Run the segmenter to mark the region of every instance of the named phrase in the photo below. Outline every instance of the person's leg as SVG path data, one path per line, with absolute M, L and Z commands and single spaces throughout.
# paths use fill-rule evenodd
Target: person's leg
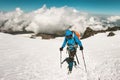
M 69 70 L 71 73 L 73 66 L 73 61 L 71 62 L 69 62 Z
M 72 58 L 73 58 L 73 61 L 74 59 L 75 53 L 76 55 L 76 50 L 72 50 L 74 51 L 70 51 L 69 57 Z
M 76 50 L 70 51 L 69 49 L 68 53 L 69 51 L 69 59 L 68 63 L 69 73 L 71 73 L 73 68 L 74 61 L 74 57 L 76 53 Z
M 73 58 L 69 58 L 68 66 L 70 73 L 72 71 L 73 65 Z

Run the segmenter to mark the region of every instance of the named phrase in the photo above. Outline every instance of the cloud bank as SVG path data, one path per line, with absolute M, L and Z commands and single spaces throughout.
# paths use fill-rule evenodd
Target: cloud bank
M 111 16 L 103 17 L 90 15 L 90 14 L 85 12 L 81 12 L 73 8 L 65 6 L 60 8 L 53 7 L 49 8 L 45 7 L 47 6 L 45 4 L 43 7 L 39 9 L 32 12 L 26 13 L 19 8 L 15 8 L 17 9 L 15 11 L 7 12 L 0 12 L 0 30 L 3 31 L 22 31 L 24 30 L 29 31 L 33 31 L 35 34 L 40 33 L 48 33 L 53 34 L 57 32 L 57 31 L 61 31 L 65 30 L 69 28 L 69 26 L 72 26 L 71 29 L 76 30 L 82 33 L 85 31 L 86 27 L 90 27 L 95 30 L 97 30 L 106 29 L 107 27 L 120 26 L 120 16 Z

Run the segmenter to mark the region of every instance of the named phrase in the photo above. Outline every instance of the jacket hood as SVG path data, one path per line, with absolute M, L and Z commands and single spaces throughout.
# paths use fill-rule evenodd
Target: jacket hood
M 66 30 L 65 35 L 65 36 L 69 36 L 73 34 L 72 33 L 70 30 Z

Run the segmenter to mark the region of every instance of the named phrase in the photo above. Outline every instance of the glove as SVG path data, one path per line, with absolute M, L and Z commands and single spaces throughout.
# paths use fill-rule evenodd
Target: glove
M 83 48 L 84 47 L 80 46 L 80 50 L 83 50 Z
M 62 48 L 61 46 L 60 51 L 63 51 L 63 47 Z
M 60 63 L 63 64 L 63 62 Z

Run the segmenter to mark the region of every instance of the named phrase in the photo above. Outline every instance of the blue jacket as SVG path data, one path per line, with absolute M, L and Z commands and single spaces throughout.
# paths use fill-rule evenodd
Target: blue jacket
M 73 35 L 72 36 L 74 37 L 72 38 L 67 38 L 65 37 L 64 41 L 62 45 L 63 49 L 66 45 L 66 44 L 71 45 L 75 45 L 76 43 L 80 46 L 82 46 L 82 43 L 81 42 L 76 35 L 77 34 L 72 33 L 70 30 L 66 30 L 65 36 Z

